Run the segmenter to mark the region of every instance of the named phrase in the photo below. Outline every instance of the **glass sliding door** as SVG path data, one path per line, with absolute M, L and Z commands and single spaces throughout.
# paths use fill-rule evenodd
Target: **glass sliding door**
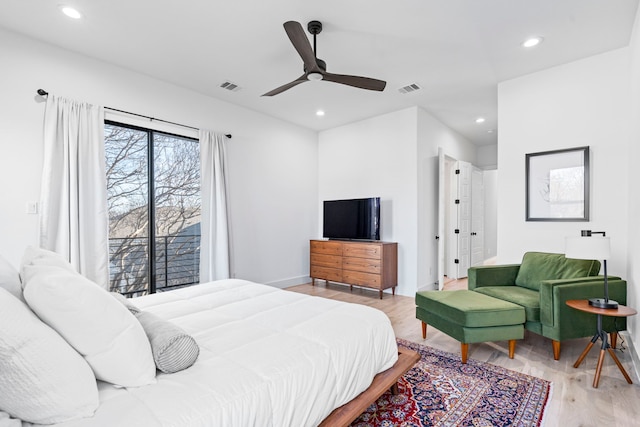
M 155 285 L 158 290 L 199 283 L 200 226 L 201 202 L 200 195 L 200 166 L 198 142 L 192 139 L 159 133 L 153 133 L 154 157 L 154 186 L 155 262 Z
M 149 163 L 149 136 L 147 131 L 105 124 L 105 144 L 107 179 L 107 190 L 109 214 L 109 253 L 110 289 L 126 295 L 144 295 L 149 288 L 149 181 L 148 177 Z
M 110 122 L 105 123 L 105 140 L 109 209 L 110 289 L 128 296 L 136 296 L 198 283 L 199 278 L 200 224 L 200 173 L 198 140 Z

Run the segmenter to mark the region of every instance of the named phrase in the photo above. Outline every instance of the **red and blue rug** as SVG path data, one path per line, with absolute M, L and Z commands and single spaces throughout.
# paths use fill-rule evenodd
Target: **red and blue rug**
M 461 426 L 484 427 L 502 427 L 506 426 L 523 427 L 541 426 L 545 408 L 551 393 L 551 382 L 486 363 L 469 359 L 467 364 L 462 364 L 459 355 L 437 350 L 404 340 L 398 339 L 398 345 L 420 352 L 421 360 L 399 380 L 399 395 L 385 393 L 356 420 L 352 423 L 351 427 L 385 427 L 398 426 L 415 427 L 438 426 L 457 427 Z

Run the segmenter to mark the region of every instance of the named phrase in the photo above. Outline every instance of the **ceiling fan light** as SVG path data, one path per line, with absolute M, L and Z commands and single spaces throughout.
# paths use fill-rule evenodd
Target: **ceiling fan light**
M 311 81 L 318 81 L 323 79 L 323 75 L 320 73 L 316 72 L 312 72 L 307 75 L 307 79 Z

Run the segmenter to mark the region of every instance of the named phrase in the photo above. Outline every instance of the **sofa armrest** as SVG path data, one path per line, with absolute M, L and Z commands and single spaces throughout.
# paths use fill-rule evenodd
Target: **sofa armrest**
M 576 310 L 572 309 L 566 305 L 566 300 L 578 299 L 602 298 L 604 294 L 604 280 L 603 276 L 591 276 L 587 277 L 571 279 L 549 280 L 541 282 L 540 293 L 540 320 L 543 325 L 550 326 L 556 326 L 560 320 L 569 321 Z M 614 276 L 608 277 L 609 295 L 610 299 L 617 301 L 621 304 L 626 304 L 626 281 Z
M 506 264 L 504 265 L 499 265 L 479 266 L 468 268 L 468 289 L 473 289 L 485 286 L 513 286 L 521 264 Z

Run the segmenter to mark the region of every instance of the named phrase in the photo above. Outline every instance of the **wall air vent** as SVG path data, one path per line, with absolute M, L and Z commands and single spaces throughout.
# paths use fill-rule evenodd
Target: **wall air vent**
M 421 88 L 417 83 L 413 83 L 413 84 L 408 85 L 400 88 L 398 89 L 400 93 L 404 94 L 414 92 L 420 90 Z
M 240 90 L 240 87 L 236 84 L 229 81 L 225 81 L 219 86 L 222 88 L 231 91 L 235 92 Z

